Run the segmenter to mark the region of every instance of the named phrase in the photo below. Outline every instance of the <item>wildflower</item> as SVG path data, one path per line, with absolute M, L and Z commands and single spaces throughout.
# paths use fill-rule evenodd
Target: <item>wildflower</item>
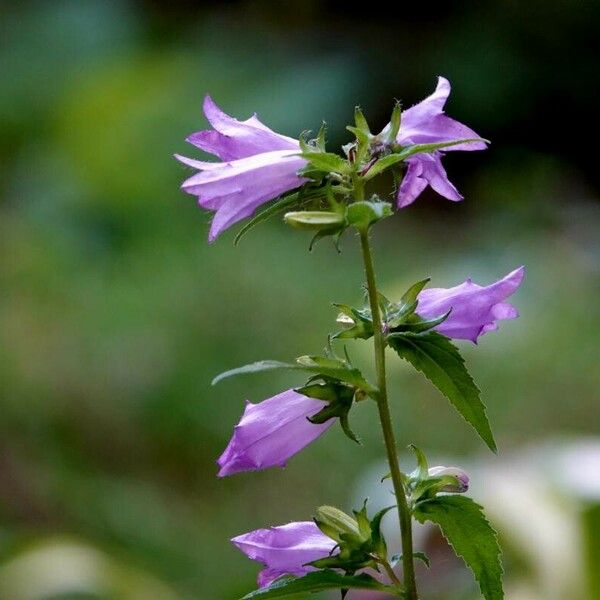
M 334 423 L 334 418 L 322 424 L 313 424 L 308 419 L 326 406 L 327 402 L 310 398 L 290 389 L 257 404 L 247 403 L 240 422 L 235 426 L 233 436 L 224 452 L 218 460 L 220 468 L 218 475 L 222 477 L 238 472 L 260 470 L 275 466 L 283 467 L 289 459 L 321 435 Z
M 290 523 L 286 525 L 256 530 L 236 537 L 231 540 L 239 549 L 251 559 L 261 562 L 266 567 L 258 575 L 258 587 L 265 587 L 280 576 L 287 574 L 301 576 L 316 569 L 305 564 L 328 556 L 336 546 L 336 542 L 322 533 L 313 521 Z
M 516 307 L 504 301 L 517 290 L 523 279 L 526 269 L 522 266 L 508 274 L 503 278 L 488 286 L 481 286 L 474 283 L 469 279 L 457 286 L 450 288 L 437 288 L 425 289 L 419 293 L 417 311 L 418 315 L 425 319 L 434 318 L 445 313 L 451 309 L 450 316 L 435 328 L 438 332 L 450 338 L 471 340 L 476 343 L 479 336 L 498 328 L 497 321 L 517 318 L 519 314 Z
M 436 89 L 430 96 L 416 105 L 402 112 L 402 121 L 396 141 L 403 146 L 417 144 L 437 143 L 461 139 L 479 138 L 478 134 L 465 125 L 445 115 L 443 109 L 451 89 L 449 81 L 443 77 L 439 77 Z M 400 209 L 412 203 L 428 185 L 441 195 L 452 201 L 462 200 L 462 196 L 449 180 L 441 161 L 444 152 L 460 150 L 467 151 L 483 150 L 487 147 L 485 142 L 477 141 L 452 146 L 429 153 L 418 153 L 406 160 L 408 167 L 397 193 L 397 204 Z
M 255 115 L 244 121 L 239 121 L 221 111 L 207 95 L 204 102 L 204 112 L 213 129 L 196 132 L 188 137 L 187 141 L 201 149 L 219 157 L 222 162 L 206 162 L 175 155 L 181 162 L 200 171 L 182 183 L 182 189 L 188 193 L 197 196 L 199 205 L 204 208 L 215 212 L 209 234 L 209 242 L 214 241 L 219 234 L 235 223 L 249 216 L 262 204 L 286 192 L 302 185 L 306 180 L 296 173 L 308 163 L 300 155 L 300 146 L 298 140 L 276 133 L 260 122 Z

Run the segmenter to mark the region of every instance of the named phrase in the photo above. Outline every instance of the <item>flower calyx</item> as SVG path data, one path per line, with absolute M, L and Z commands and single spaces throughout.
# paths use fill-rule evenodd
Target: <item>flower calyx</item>
M 381 523 L 383 516 L 395 506 L 390 506 L 378 512 L 370 519 L 367 515 L 366 500 L 360 511 L 353 511 L 353 517 L 333 506 L 321 506 L 316 511 L 314 521 L 321 531 L 336 542 L 337 554 L 311 562 L 310 565 L 319 568 L 340 568 L 350 575 L 362 568 L 373 568 L 379 571 L 380 564 L 387 564 L 387 546 L 381 531 Z

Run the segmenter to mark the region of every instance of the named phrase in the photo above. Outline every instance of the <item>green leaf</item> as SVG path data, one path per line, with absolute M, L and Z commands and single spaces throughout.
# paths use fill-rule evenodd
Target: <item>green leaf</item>
M 337 154 L 325 152 L 305 152 L 302 153 L 302 157 L 309 161 L 316 169 L 326 172 L 334 172 L 344 174 L 349 171 L 349 166 L 347 161 L 346 161 Z
M 263 360 L 232 369 L 221 373 L 212 380 L 211 385 L 215 385 L 224 379 L 241 374 L 254 373 L 278 369 L 298 369 L 299 367 L 295 364 L 272 360 Z
M 365 379 L 360 370 L 339 359 L 330 358 L 318 356 L 303 356 L 298 358 L 296 368 L 301 369 L 316 374 L 321 375 L 345 382 L 370 394 L 375 394 L 378 390 Z
M 485 600 L 502 600 L 504 596 L 502 585 L 502 577 L 503 571 L 500 559 L 501 552 L 496 533 L 483 514 L 482 507 L 469 498 L 456 496 L 442 496 L 417 504 L 414 513 L 415 518 L 420 522 L 430 521 L 437 524 L 457 555 L 461 557 L 474 574 Z
M 297 358 L 295 363 L 290 363 L 273 360 L 263 360 L 226 371 L 218 375 L 210 383 L 214 385 L 227 378 L 238 375 L 280 369 L 298 370 L 308 372 L 319 376 L 323 376 L 347 383 L 371 395 L 377 394 L 377 389 L 365 379 L 360 370 L 339 359 L 317 356 L 304 356 Z
M 392 215 L 392 211 L 391 204 L 387 202 L 377 201 L 360 201 L 350 204 L 347 209 L 347 219 L 349 224 L 355 227 L 359 230 L 364 230 L 368 229 L 370 225 L 376 222 Z
M 262 600 L 280 598 L 304 592 L 314 592 L 332 589 L 362 589 L 378 591 L 396 594 L 395 588 L 382 584 L 368 575 L 348 576 L 339 574 L 331 570 L 323 570 L 307 574 L 302 578 L 287 577 L 278 579 L 269 586 L 247 594 L 240 600 L 252 600 L 257 599 Z
M 388 343 L 401 357 L 411 363 L 416 369 L 424 374 L 450 401 L 457 410 L 474 428 L 491 450 L 496 452 L 496 446 L 486 413 L 486 409 L 480 398 L 480 392 L 467 370 L 463 359 L 458 350 L 448 338 L 436 332 L 430 331 L 423 334 L 404 333 L 388 337 Z
M 259 224 L 267 220 L 276 214 L 296 204 L 317 198 L 325 195 L 325 190 L 323 188 L 314 190 L 302 190 L 285 196 L 271 204 L 267 208 L 256 215 L 245 224 L 236 235 L 234 241 L 234 245 L 237 245 L 241 238 L 249 231 Z
M 440 149 L 465 143 L 487 141 L 481 138 L 472 138 L 470 139 L 459 139 L 446 142 L 423 144 L 417 144 L 405 147 L 398 152 L 386 156 L 377 161 L 364 175 L 365 180 L 369 180 L 389 168 L 405 160 L 411 156 L 418 153 L 430 153 Z

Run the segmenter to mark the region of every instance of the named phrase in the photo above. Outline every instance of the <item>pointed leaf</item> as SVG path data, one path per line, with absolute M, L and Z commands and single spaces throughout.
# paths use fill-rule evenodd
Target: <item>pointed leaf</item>
M 417 504 L 414 513 L 415 518 L 420 522 L 430 521 L 437 524 L 457 555 L 461 557 L 474 574 L 485 600 L 502 600 L 504 596 L 502 585 L 502 577 L 503 571 L 500 559 L 501 552 L 496 533 L 487 520 L 482 511 L 482 507 L 469 498 L 456 496 L 442 496 Z
M 376 162 L 365 175 L 365 180 L 369 180 L 389 168 L 405 160 L 411 156 L 418 153 L 430 153 L 445 148 L 461 144 L 472 142 L 488 142 L 481 138 L 472 138 L 470 139 L 459 139 L 446 142 L 423 144 L 416 144 L 402 148 L 399 152 L 387 155 Z
M 318 170 L 326 172 L 335 172 L 343 174 L 349 172 L 349 166 L 347 161 L 346 161 L 338 155 L 333 153 L 312 151 L 308 152 L 302 152 L 302 157 L 310 162 Z
M 290 207 L 325 195 L 325 189 L 315 189 L 303 190 L 289 194 L 277 200 L 252 218 L 239 230 L 234 239 L 234 245 L 237 245 L 243 236 L 257 225 L 267 220 L 278 213 Z
M 211 385 L 215 385 L 224 379 L 241 374 L 254 373 L 278 369 L 296 369 L 300 368 L 296 364 L 273 360 L 263 360 L 252 363 L 236 368 L 228 370 L 219 374 L 212 380 Z
M 458 350 L 448 338 L 436 332 L 430 331 L 423 334 L 416 334 L 406 333 L 387 338 L 389 345 L 404 359 L 411 363 L 417 370 L 422 372 L 450 401 L 457 410 L 473 427 L 492 451 L 496 452 L 496 446 L 487 416 L 485 407 L 480 398 L 480 392 L 466 369 L 463 359 Z
M 246 595 L 240 600 L 263 600 L 281 598 L 304 592 L 314 592 L 332 589 L 362 589 L 380 591 L 395 594 L 396 590 L 390 586 L 384 585 L 368 575 L 348 576 L 339 574 L 331 570 L 323 570 L 307 574 L 300 578 L 290 577 L 280 578 L 267 587 L 257 590 Z

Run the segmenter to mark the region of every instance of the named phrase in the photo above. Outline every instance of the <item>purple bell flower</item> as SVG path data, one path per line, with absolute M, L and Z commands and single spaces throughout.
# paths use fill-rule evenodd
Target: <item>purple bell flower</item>
M 445 142 L 460 139 L 480 138 L 480 136 L 467 126 L 445 115 L 443 109 L 451 90 L 449 81 L 443 77 L 439 77 L 435 92 L 418 104 L 402 112 L 402 120 L 396 142 L 403 145 Z M 487 146 L 485 142 L 471 142 L 453 146 L 431 153 L 422 153 L 414 155 L 406 160 L 408 167 L 397 193 L 397 204 L 400 209 L 412 203 L 428 185 L 441 195 L 452 201 L 462 200 L 462 196 L 449 180 L 441 161 L 444 152 L 461 150 L 466 151 L 484 150 Z
M 258 575 L 258 587 L 265 587 L 280 576 L 287 574 L 301 576 L 316 569 L 305 565 L 309 562 L 328 556 L 336 545 L 336 542 L 322 533 L 313 521 L 290 523 L 286 525 L 256 530 L 236 537 L 231 540 L 239 549 L 251 559 L 261 562 L 266 567 Z
M 256 404 L 248 402 L 239 424 L 235 426 L 233 435 L 226 449 L 217 461 L 220 468 L 218 475 L 221 477 L 244 471 L 260 470 L 276 466 L 284 467 L 287 460 L 324 433 L 335 422 L 334 418 L 322 424 L 313 424 L 308 419 L 326 406 L 326 402 L 307 397 L 291 389 Z
M 207 95 L 204 102 L 204 112 L 213 129 L 196 132 L 187 138 L 188 142 L 220 158 L 222 162 L 206 162 L 175 155 L 181 162 L 200 171 L 182 183 L 182 189 L 188 193 L 197 196 L 199 205 L 204 208 L 215 212 L 209 234 L 209 242 L 214 241 L 219 234 L 235 223 L 251 215 L 260 205 L 302 185 L 306 180 L 296 174 L 308 163 L 300 155 L 299 141 L 277 133 L 262 124 L 255 115 L 244 121 L 239 121 L 221 111 Z
M 503 278 L 488 286 L 481 286 L 474 283 L 469 279 L 460 285 L 450 288 L 438 288 L 424 289 L 418 296 L 417 314 L 426 320 L 442 315 L 452 308 L 449 317 L 434 329 L 449 338 L 470 340 L 476 343 L 479 336 L 498 328 L 497 321 L 517 318 L 519 314 L 516 307 L 504 301 L 520 287 L 526 269 L 522 266 L 508 274 Z
M 450 476 L 455 477 L 457 481 L 456 484 L 448 484 L 437 491 L 441 492 L 456 493 L 463 493 L 469 490 L 470 479 L 467 473 L 458 467 L 436 466 L 429 468 L 428 473 L 429 477 L 437 477 Z

